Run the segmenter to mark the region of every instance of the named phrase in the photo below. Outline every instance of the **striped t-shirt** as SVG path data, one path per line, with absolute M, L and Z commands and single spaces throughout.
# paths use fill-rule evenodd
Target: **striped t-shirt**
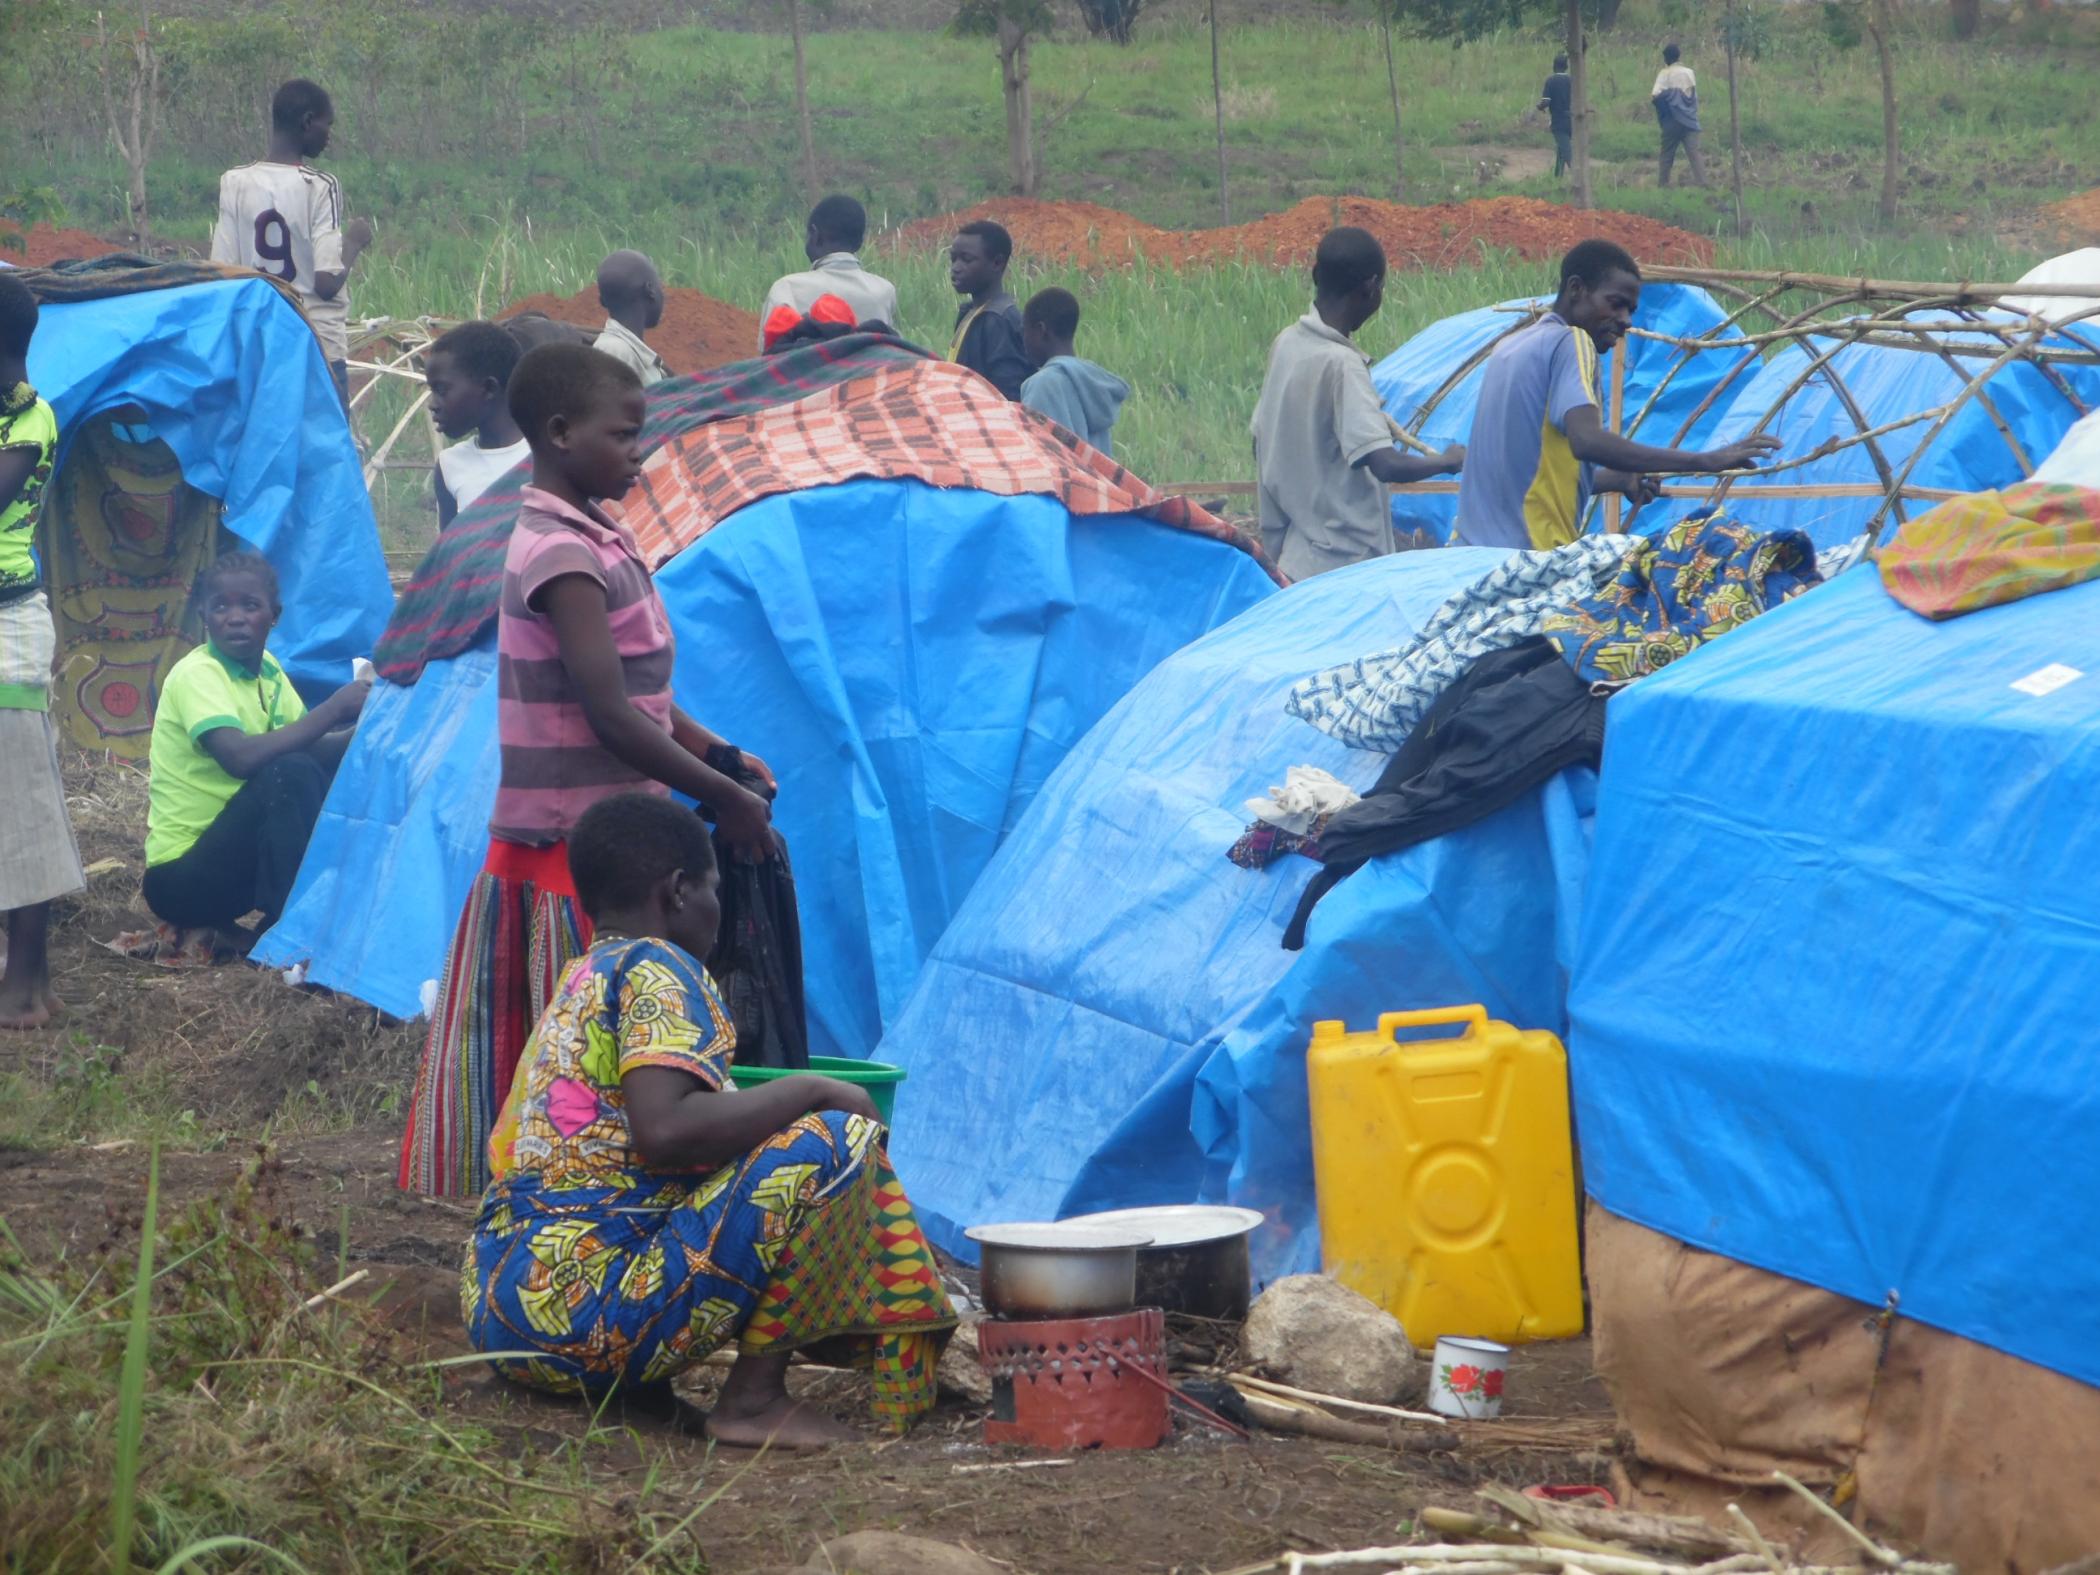
M 601 799 L 626 791 L 667 792 L 665 787 L 613 757 L 598 740 L 566 671 L 552 621 L 533 602 L 549 583 L 565 576 L 582 575 L 603 586 L 614 645 L 621 658 L 626 694 L 635 707 L 670 732 L 675 643 L 665 610 L 631 533 L 595 507 L 583 510 L 529 485 L 506 554 L 498 627 L 499 730 L 501 773 L 490 830 L 494 838 L 541 846 L 564 840 L 584 810 Z
M 1575 540 L 1592 488 L 1592 468 L 1576 458 L 1565 435 L 1568 414 L 1584 405 L 1601 407 L 1597 350 L 1591 336 L 1552 312 L 1502 339 L 1488 359 L 1467 446 L 1456 518 L 1457 533 L 1469 544 L 1547 550 Z

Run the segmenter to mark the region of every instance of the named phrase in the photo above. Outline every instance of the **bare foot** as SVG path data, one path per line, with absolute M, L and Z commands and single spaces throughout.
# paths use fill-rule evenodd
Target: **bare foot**
M 707 1417 L 707 1436 L 724 1446 L 798 1451 L 816 1450 L 859 1441 L 861 1436 L 854 1428 L 821 1411 L 781 1395 L 755 1410 L 739 1410 L 726 1396 Z
M 0 991 L 0 1031 L 31 1031 L 45 1027 L 51 1020 L 56 1003 L 46 987 L 29 992 L 10 986 Z

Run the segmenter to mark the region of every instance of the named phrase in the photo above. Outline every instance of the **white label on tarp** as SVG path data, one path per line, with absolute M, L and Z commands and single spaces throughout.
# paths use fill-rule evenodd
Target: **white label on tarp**
M 2083 677 L 2082 671 L 2060 663 L 2053 663 L 2039 669 L 2012 683 L 2010 687 L 2020 692 L 2037 697 L 2047 695 Z

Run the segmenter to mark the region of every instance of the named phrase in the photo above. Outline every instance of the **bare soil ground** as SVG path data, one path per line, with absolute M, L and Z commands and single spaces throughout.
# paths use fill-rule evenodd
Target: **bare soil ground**
M 950 1400 L 910 1437 L 810 1458 L 716 1455 L 679 1434 L 639 1430 L 627 1450 L 592 1457 L 639 1493 L 653 1473 L 702 1477 L 721 1496 L 702 1520 L 710 1567 L 725 1574 L 791 1567 L 826 1536 L 882 1528 L 955 1542 L 1034 1575 L 1227 1570 L 1295 1550 L 1334 1549 L 1394 1540 L 1425 1502 L 1466 1503 L 1476 1482 L 1604 1481 L 1611 1414 L 1583 1340 L 1524 1348 L 1514 1370 L 1510 1415 L 1590 1420 L 1585 1439 L 1561 1453 L 1497 1448 L 1491 1440 L 1430 1456 L 1266 1436 L 1241 1444 L 1196 1427 L 1154 1452 L 1086 1455 L 1047 1470 L 959 1471 L 1027 1457 L 981 1444 L 981 1413 Z M 78 754 L 68 761 L 85 858 L 106 864 L 86 899 L 62 908 L 55 940 L 56 983 L 71 1009 L 51 1031 L 0 1038 L 0 1071 L 43 1089 L 91 1059 L 109 1081 L 188 1110 L 195 1137 L 175 1139 L 161 1155 L 161 1217 L 223 1194 L 265 1150 L 269 1207 L 311 1239 L 321 1262 L 369 1272 L 356 1291 L 382 1318 L 405 1359 L 464 1354 L 456 1271 L 473 1207 L 410 1196 L 393 1185 L 400 1117 L 381 1113 L 410 1071 L 420 1032 L 348 1001 L 294 990 L 246 965 L 172 975 L 115 957 L 94 944 L 126 923 L 136 897 L 138 772 Z M 84 1122 L 0 1139 L 0 1216 L 33 1259 L 122 1260 L 134 1250 L 148 1167 L 145 1142 L 109 1136 Z M 552 1449 L 585 1430 L 580 1410 L 526 1395 L 467 1366 L 447 1371 L 445 1406 L 521 1452 Z M 859 1378 L 818 1369 L 798 1370 L 798 1383 L 848 1417 L 860 1413 Z M 705 1404 L 713 1378 L 703 1369 L 692 1397 Z

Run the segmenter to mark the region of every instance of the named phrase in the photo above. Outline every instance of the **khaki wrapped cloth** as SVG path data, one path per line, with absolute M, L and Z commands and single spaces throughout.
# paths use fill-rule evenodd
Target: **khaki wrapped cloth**
M 1925 617 L 1939 620 L 2066 587 L 2100 576 L 2100 491 L 2071 485 L 2030 482 L 1950 500 L 1905 525 L 1878 557 L 1885 588 L 1902 604 Z
M 1720 1517 L 1736 1502 L 1765 1529 L 1802 1533 L 1812 1554 L 1847 1557 L 1843 1536 L 1770 1481 L 1776 1468 L 1841 1503 L 1855 1523 L 1884 1541 L 1977 1571 L 2045 1572 L 2100 1548 L 2100 1389 L 1883 1310 L 1688 1245 L 1590 1205 L 1585 1233 L 1596 1365 L 1635 1444 L 1620 1485 L 1629 1508 Z

